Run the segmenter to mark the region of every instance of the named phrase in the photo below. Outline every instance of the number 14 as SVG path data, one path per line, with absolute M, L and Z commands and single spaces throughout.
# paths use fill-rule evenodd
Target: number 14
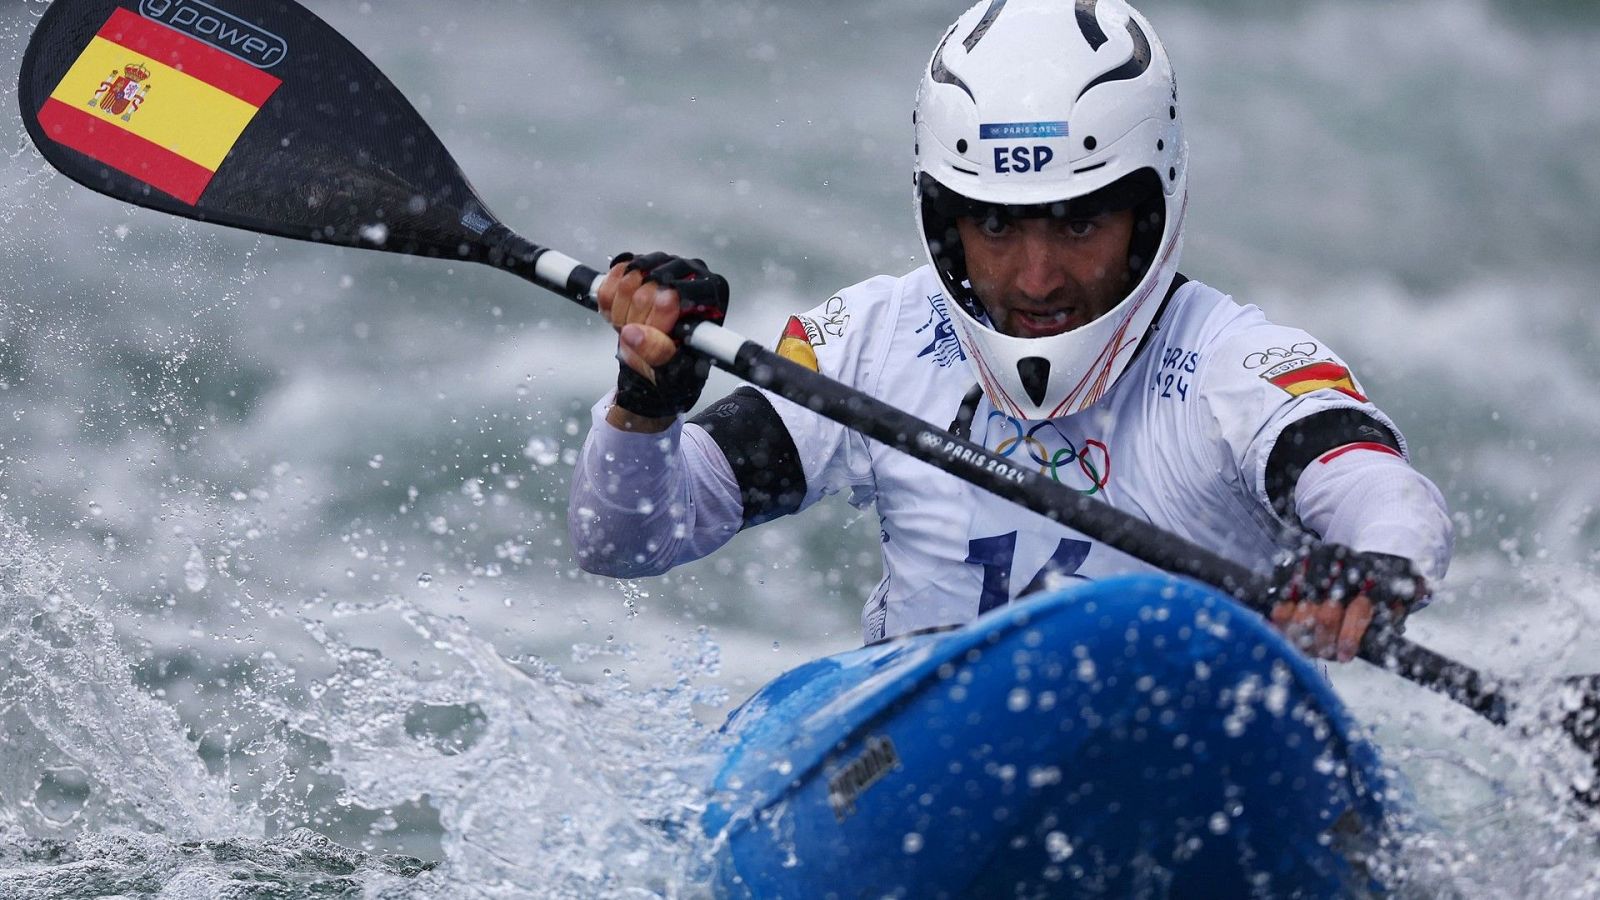
M 967 563 L 981 566 L 983 570 L 983 583 L 979 609 L 980 614 L 1009 602 L 1011 573 L 1018 532 L 1014 531 L 1003 535 L 970 540 Z M 1067 539 L 1061 539 L 1055 552 L 1018 596 L 1024 596 L 1046 587 L 1046 581 L 1051 575 L 1089 580 L 1084 576 L 1078 575 L 1077 570 L 1086 559 L 1092 547 L 1092 542 Z

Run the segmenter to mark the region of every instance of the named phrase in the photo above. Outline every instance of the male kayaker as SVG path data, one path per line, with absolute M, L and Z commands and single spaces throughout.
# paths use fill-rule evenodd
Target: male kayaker
M 1277 578 L 1282 593 L 1271 620 L 1319 658 L 1351 659 L 1378 609 L 1403 617 L 1446 572 L 1453 536 L 1438 488 L 1408 464 L 1403 436 L 1328 345 L 1177 272 L 1187 210 L 1187 153 L 1178 92 L 1167 53 L 1147 21 L 1121 0 L 989 0 L 970 9 L 942 39 L 924 73 L 914 115 L 916 218 L 931 263 L 903 276 L 873 277 L 790 319 L 778 347 L 790 359 L 960 433 L 1000 454 Z M 619 330 L 619 388 L 600 402 L 574 478 L 568 521 L 577 558 L 587 571 L 622 577 L 648 576 L 708 554 L 746 527 L 800 511 L 827 494 L 846 490 L 857 505 L 875 501 L 880 518 L 884 575 L 862 612 L 865 641 L 957 624 L 1062 579 L 1103 577 L 1143 565 L 776 396 L 744 386 L 685 422 L 708 372 L 668 336 L 681 314 L 714 316 L 727 305 L 727 283 L 698 261 L 657 253 L 616 260 L 598 294 L 601 308 Z

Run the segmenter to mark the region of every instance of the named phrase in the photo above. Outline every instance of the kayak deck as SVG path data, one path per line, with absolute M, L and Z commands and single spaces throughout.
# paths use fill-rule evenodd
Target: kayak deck
M 1345 896 L 1383 890 L 1371 863 L 1391 832 L 1386 796 L 1390 779 L 1319 670 L 1257 616 L 1209 588 L 1162 576 L 1130 576 L 1087 584 L 1002 608 L 957 631 L 916 636 L 807 663 L 770 683 L 731 716 L 724 730 L 733 742 L 701 824 L 716 841 L 716 878 L 726 894 L 764 897 L 881 896 Z

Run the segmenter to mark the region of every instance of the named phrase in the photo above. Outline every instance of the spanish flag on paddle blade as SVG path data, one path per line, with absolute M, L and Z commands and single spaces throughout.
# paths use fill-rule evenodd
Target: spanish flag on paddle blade
M 119 7 L 85 48 L 38 112 L 39 124 L 50 138 L 194 206 L 244 130 L 282 81 L 237 58 Z

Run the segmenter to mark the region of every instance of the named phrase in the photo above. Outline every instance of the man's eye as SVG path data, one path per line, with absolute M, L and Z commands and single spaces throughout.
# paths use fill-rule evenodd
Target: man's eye
M 990 237 L 996 237 L 1003 236 L 1011 230 L 1011 224 L 1005 220 L 992 216 L 981 220 L 978 224 L 978 228 L 981 234 Z
M 1088 219 L 1082 220 L 1069 220 L 1066 224 L 1066 229 L 1067 233 L 1074 237 L 1086 237 L 1094 231 L 1098 224 L 1096 220 Z

